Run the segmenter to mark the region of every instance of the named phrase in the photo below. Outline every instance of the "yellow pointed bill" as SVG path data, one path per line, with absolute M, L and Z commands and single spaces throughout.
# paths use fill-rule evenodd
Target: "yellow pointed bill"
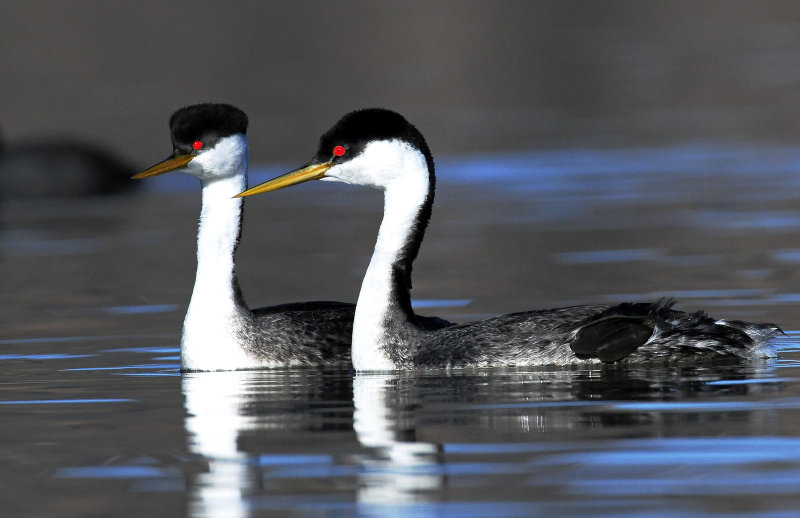
M 319 179 L 325 176 L 325 174 L 333 165 L 331 161 L 319 164 L 314 164 L 295 170 L 239 193 L 236 197 L 244 197 L 266 192 L 277 190 L 297 184 Z
M 167 159 L 133 176 L 132 179 L 140 179 L 159 175 L 171 171 L 185 167 L 196 155 L 182 155 Z

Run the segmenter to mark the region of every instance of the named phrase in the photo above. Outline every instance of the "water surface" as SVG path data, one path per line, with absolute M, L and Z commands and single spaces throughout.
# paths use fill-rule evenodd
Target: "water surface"
M 799 503 L 796 489 L 800 479 L 800 401 L 796 341 L 786 340 L 777 361 L 749 365 L 681 368 L 628 366 L 481 370 L 452 373 L 354 375 L 346 371 L 287 370 L 178 374 L 174 346 L 99 348 L 92 357 L 44 357 L 53 344 L 26 345 L 24 349 L 39 356 L 2 360 L 7 370 L 2 408 L 11 425 L 3 431 L 3 500 L 10 515 L 107 516 L 341 516 L 431 515 L 492 516 L 576 515 L 613 516 L 632 514 L 672 516 L 714 513 L 773 516 L 791 513 Z M 129 338 L 110 339 L 120 345 Z
M 199 199 L 197 183 L 168 179 L 139 196 L 67 202 L 15 202 L 6 205 L 1 254 L 5 288 L 0 301 L 3 430 L 0 434 L 0 495 L 9 516 L 578 516 L 744 514 L 751 516 L 790 516 L 800 504 L 800 347 L 796 314 L 800 210 L 793 201 L 794 152 L 788 149 L 734 150 L 721 146 L 699 153 L 676 148 L 534 153 L 442 159 L 435 217 L 415 269 L 414 298 L 419 311 L 461 321 L 506 311 L 568 304 L 676 297 L 682 309 L 704 308 L 715 316 L 779 322 L 787 331 L 776 360 L 728 366 L 599 366 L 355 375 L 346 371 L 290 370 L 180 374 L 178 336 L 194 274 L 194 236 Z M 313 299 L 353 300 L 370 251 L 381 210 L 379 193 L 332 185 L 305 185 L 278 195 L 248 199 L 239 270 L 246 297 L 254 305 Z M 474 162 L 499 177 L 470 175 Z M 767 157 L 784 157 L 759 170 Z M 275 168 L 261 168 L 255 175 L 269 176 Z

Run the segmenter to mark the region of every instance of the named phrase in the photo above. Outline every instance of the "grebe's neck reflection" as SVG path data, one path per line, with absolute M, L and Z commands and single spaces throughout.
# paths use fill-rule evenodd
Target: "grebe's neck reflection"
M 181 382 L 185 401 L 185 422 L 190 452 L 204 457 L 209 468 L 192 483 L 189 508 L 191 517 L 245 517 L 261 506 L 271 506 L 285 491 L 281 484 L 291 487 L 296 479 L 292 476 L 278 477 L 274 487 L 265 487 L 265 482 L 274 472 L 316 459 L 325 459 L 310 479 L 323 478 L 328 474 L 324 471 L 335 465 L 334 456 L 329 453 L 332 444 L 319 440 L 320 437 L 335 437 L 344 444 L 343 449 L 355 443 L 352 430 L 352 382 L 349 374 L 341 371 L 288 369 L 282 370 L 207 372 L 185 373 Z M 295 445 L 303 449 L 296 451 Z
M 356 374 L 353 381 L 354 427 L 358 440 L 362 447 L 371 449 L 371 453 L 363 458 L 358 494 L 359 511 L 381 515 L 380 509 L 388 506 L 405 505 L 428 501 L 430 493 L 444 486 L 444 476 L 439 466 L 442 462 L 442 448 L 440 444 L 417 440 L 415 412 L 419 402 L 418 398 L 404 393 L 402 378 L 395 375 L 365 374 Z
M 185 423 L 191 452 L 204 457 L 209 468 L 194 480 L 191 487 L 190 516 L 244 517 L 259 509 L 262 502 L 280 498 L 280 483 L 301 484 L 301 479 L 282 479 L 277 473 L 293 463 L 300 463 L 311 457 L 325 458 L 327 462 L 309 477 L 325 484 L 353 484 L 348 506 L 356 505 L 359 512 L 378 513 L 392 505 L 404 505 L 427 501 L 429 492 L 443 487 L 443 477 L 440 473 L 441 448 L 438 444 L 416 440 L 416 412 L 420 397 L 413 383 L 393 375 L 353 375 L 341 372 L 326 376 L 316 371 L 281 371 L 191 372 L 183 376 L 182 384 L 186 408 Z M 340 437 L 341 444 L 303 440 L 303 433 L 312 438 Z M 302 442 L 303 451 L 296 454 L 281 447 L 294 441 Z
M 208 462 L 208 471 L 200 475 L 193 485 L 190 504 L 190 516 L 235 518 L 247 516 L 247 511 L 242 495 L 251 485 L 247 475 L 248 467 L 245 455 L 237 449 L 237 440 L 240 432 L 249 427 L 252 421 L 240 411 L 243 395 L 249 380 L 254 376 L 254 371 L 232 371 L 228 372 L 208 372 L 188 373 L 183 375 L 182 384 L 186 410 L 185 427 L 188 434 L 190 451 L 206 458 Z
M 490 463 L 492 470 L 511 462 L 511 473 L 519 474 L 519 460 L 509 461 L 502 445 L 524 445 L 526 477 L 542 452 L 554 447 L 567 451 L 588 438 L 614 439 L 624 446 L 627 434 L 646 436 L 652 431 L 714 425 L 721 413 L 689 410 L 677 412 L 670 403 L 701 399 L 708 402 L 761 391 L 772 394 L 780 385 L 750 382 L 770 375 L 770 368 L 733 367 L 727 370 L 718 366 L 712 369 L 662 370 L 621 369 L 579 370 L 484 371 L 454 375 L 398 374 L 352 374 L 346 371 L 295 370 L 210 372 L 184 375 L 185 423 L 191 451 L 206 460 L 209 469 L 190 480 L 190 516 L 241 517 L 265 511 L 320 510 L 320 504 L 333 514 L 379 516 L 402 512 L 418 515 L 442 510 L 437 504 L 465 467 L 451 463 L 466 452 Z M 773 429 L 758 413 L 745 414 L 741 425 L 753 429 Z

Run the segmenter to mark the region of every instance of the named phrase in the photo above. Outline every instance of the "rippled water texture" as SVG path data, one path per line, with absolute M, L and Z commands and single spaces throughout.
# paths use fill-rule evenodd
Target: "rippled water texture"
M 2 367 L 0 495 L 9 516 L 341 516 L 425 516 L 690 515 L 703 514 L 791 515 L 800 503 L 800 360 L 796 320 L 798 240 L 793 223 L 800 215 L 793 198 L 797 152 L 787 148 L 741 150 L 713 147 L 534 153 L 441 159 L 438 203 L 429 235 L 414 273 L 417 309 L 461 321 L 502 311 L 584 302 L 677 297 L 685 309 L 704 307 L 717 316 L 779 321 L 788 331 L 777 360 L 749 365 L 685 368 L 617 366 L 355 376 L 348 372 L 288 371 L 180 374 L 178 340 L 193 277 L 193 236 L 200 196 L 194 183 L 170 178 L 143 195 L 70 204 L 55 201 L 11 204 L 2 241 L 4 270 L 14 272 L 2 301 Z M 245 293 L 252 305 L 316 298 L 353 299 L 374 238 L 381 202 L 379 193 L 325 185 L 307 185 L 279 196 L 249 199 L 239 266 Z M 472 169 L 495 171 L 503 183 L 470 174 Z

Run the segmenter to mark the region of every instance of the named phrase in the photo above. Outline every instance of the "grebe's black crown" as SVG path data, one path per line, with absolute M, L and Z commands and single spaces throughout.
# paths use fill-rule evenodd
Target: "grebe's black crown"
M 220 104 L 204 103 L 185 107 L 178 110 L 172 115 L 169 122 L 173 143 L 176 148 L 190 146 L 194 142 L 200 140 L 207 146 L 213 146 L 219 139 L 239 133 L 246 134 L 248 123 L 248 116 L 240 109 L 228 104 Z
M 342 158 L 346 160 L 355 156 L 363 150 L 368 142 L 382 140 L 403 140 L 421 151 L 432 165 L 432 158 L 427 143 L 419 130 L 405 119 L 402 115 L 390 110 L 379 108 L 368 108 L 351 112 L 342 117 L 334 126 L 322 135 L 315 160 L 320 162 L 330 160 L 332 151 L 335 146 L 340 145 L 347 147 L 347 154 Z

